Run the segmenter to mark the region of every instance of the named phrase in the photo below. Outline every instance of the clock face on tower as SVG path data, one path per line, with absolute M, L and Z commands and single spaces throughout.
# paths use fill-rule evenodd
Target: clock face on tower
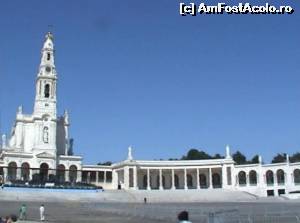
M 46 70 L 47 73 L 51 72 L 51 67 L 47 66 L 45 70 Z

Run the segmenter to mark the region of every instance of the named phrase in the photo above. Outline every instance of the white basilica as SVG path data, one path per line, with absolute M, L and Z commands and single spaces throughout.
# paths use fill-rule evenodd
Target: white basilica
M 22 107 L 18 108 L 15 121 L 8 141 L 5 135 L 2 136 L 2 143 L 0 157 L 0 181 L 6 184 L 22 182 L 33 182 L 44 183 L 48 182 L 76 184 L 81 182 L 101 186 L 105 189 L 144 190 L 225 190 L 244 191 L 259 196 L 276 196 L 293 192 L 300 191 L 300 163 L 290 163 L 288 158 L 286 163 L 268 164 L 263 164 L 260 156 L 258 164 L 236 165 L 230 154 L 229 146 L 226 147 L 225 159 L 195 160 L 155 161 L 135 160 L 132 155 L 132 148 L 128 149 L 128 158 L 120 163 L 115 163 L 110 166 L 82 165 L 82 157 L 73 155 L 72 148 L 72 143 L 69 137 L 68 131 L 70 123 L 67 110 L 62 116 L 57 116 L 56 98 L 57 76 L 54 60 L 54 50 L 53 37 L 52 33 L 47 33 L 41 53 L 41 61 L 36 80 L 35 92 L 36 91 L 33 114 L 23 114 Z

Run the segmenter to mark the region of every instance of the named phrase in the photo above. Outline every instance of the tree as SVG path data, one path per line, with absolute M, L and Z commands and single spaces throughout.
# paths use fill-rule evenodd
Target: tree
M 251 160 L 250 162 L 249 160 L 249 163 L 254 164 L 259 163 L 259 155 L 255 155 Z
M 102 163 L 100 161 L 97 165 L 107 166 L 111 166 L 112 164 L 112 162 L 111 161 L 107 161 Z
M 286 153 L 279 153 L 274 157 L 273 158 L 271 162 L 274 163 L 279 163 L 286 162 Z
M 247 163 L 246 156 L 241 153 L 242 152 L 238 151 L 232 155 L 233 160 L 238 164 L 245 164 Z
M 300 162 L 300 153 L 298 152 L 294 154 L 290 157 L 290 162 Z
M 187 154 L 187 155 L 182 157 L 182 160 L 196 160 L 211 159 L 212 157 L 208 154 L 203 151 L 199 151 L 196 149 L 190 149 Z
M 216 154 L 211 158 L 216 159 L 223 159 L 225 157 L 223 156 L 222 156 L 218 153 Z

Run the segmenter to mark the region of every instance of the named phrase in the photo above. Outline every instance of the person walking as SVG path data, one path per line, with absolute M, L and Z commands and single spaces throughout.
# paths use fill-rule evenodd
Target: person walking
M 26 220 L 27 216 L 27 208 L 25 204 L 22 204 L 22 205 L 19 212 L 19 219 L 22 220 Z
M 40 211 L 40 219 L 41 221 L 45 221 L 45 209 L 44 204 L 42 204 L 39 209 Z

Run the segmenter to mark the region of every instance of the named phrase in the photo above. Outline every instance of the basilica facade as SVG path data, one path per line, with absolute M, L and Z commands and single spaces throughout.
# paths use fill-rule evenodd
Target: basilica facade
M 41 60 L 35 84 L 35 96 L 33 114 L 24 114 L 21 106 L 17 109 L 16 118 L 9 137 L 2 134 L 0 160 L 0 182 L 7 184 L 18 182 L 30 182 L 34 181 L 43 184 L 49 182 L 77 184 L 82 182 L 103 187 L 104 189 L 145 190 L 235 190 L 244 191 L 259 196 L 275 196 L 300 191 L 300 163 L 290 163 L 288 156 L 285 163 L 271 164 L 263 164 L 261 156 L 258 164 L 236 165 L 231 156 L 229 145 L 225 151 L 225 159 L 158 161 L 135 160 L 132 155 L 132 147 L 128 148 L 128 158 L 120 163 L 115 163 L 109 166 L 91 165 L 83 165 L 81 156 L 73 155 L 72 142 L 69 136 L 69 129 L 70 123 L 67 109 L 61 117 L 57 113 L 57 100 L 56 93 L 58 73 L 56 73 L 53 37 L 52 33 L 47 32 L 41 53 Z

